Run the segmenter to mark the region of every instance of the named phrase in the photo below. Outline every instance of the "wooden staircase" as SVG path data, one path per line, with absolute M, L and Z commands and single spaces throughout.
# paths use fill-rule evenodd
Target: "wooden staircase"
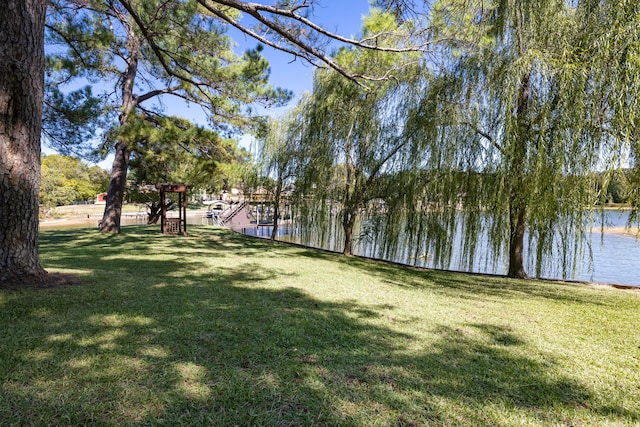
M 249 227 L 253 225 L 250 219 L 250 214 L 249 205 L 245 200 L 238 205 L 233 208 L 222 217 L 220 221 L 220 225 L 234 229 L 235 228 L 242 228 Z

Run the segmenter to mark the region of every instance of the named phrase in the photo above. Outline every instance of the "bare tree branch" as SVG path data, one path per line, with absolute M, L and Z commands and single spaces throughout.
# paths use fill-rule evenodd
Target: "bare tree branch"
M 273 22 L 266 19 L 259 14 L 254 16 L 257 20 L 280 35 L 294 46 L 298 47 L 300 51 L 288 48 L 272 41 L 241 24 L 227 15 L 213 7 L 206 5 L 204 1 L 199 0 L 200 3 L 212 13 L 239 30 L 266 45 L 301 58 L 314 65 L 314 58 L 319 59 L 333 69 L 346 78 L 355 82 L 364 88 L 367 87 L 358 81 L 356 76 L 348 72 L 342 67 L 341 67 L 326 54 L 311 45 L 304 42 L 290 33 L 283 27 Z
M 263 44 L 303 59 L 315 66 L 320 66 L 316 63 L 317 59 L 348 79 L 353 81 L 362 87 L 367 88 L 360 80 L 373 81 L 382 81 L 390 78 L 389 72 L 382 76 L 375 76 L 352 73 L 334 61 L 328 54 L 311 43 L 306 41 L 296 33 L 295 29 L 304 28 L 313 33 L 351 46 L 392 53 L 427 52 L 437 40 L 425 41 L 421 45 L 405 47 L 394 47 L 382 46 L 370 42 L 389 35 L 401 36 L 390 32 L 384 32 L 359 40 L 348 38 L 334 32 L 329 31 L 299 13 L 301 9 L 309 7 L 311 2 L 306 1 L 290 8 L 285 8 L 237 0 L 197 0 L 201 5 L 220 19 Z M 218 6 L 223 6 L 249 15 L 280 38 L 283 43 L 270 39 L 267 34 L 261 34 L 228 15 Z M 299 25 L 290 28 L 270 16 L 286 18 Z
M 172 87 L 151 91 L 145 94 L 136 97 L 136 99 L 138 103 L 139 104 L 151 98 L 164 94 L 172 94 L 176 91 L 181 89 L 183 85 L 177 85 Z
M 426 47 L 431 45 L 431 42 L 427 42 L 420 46 L 404 48 L 384 47 L 354 39 L 345 37 L 339 34 L 329 31 L 307 18 L 296 13 L 300 8 L 308 7 L 308 4 L 303 4 L 289 9 L 249 2 L 234 0 L 215 0 L 216 3 L 224 5 L 246 13 L 268 26 L 272 29 L 280 34 L 284 28 L 276 22 L 266 18 L 259 12 L 263 12 L 292 19 L 331 39 L 348 44 L 359 47 L 387 52 L 406 53 L 420 51 L 424 51 Z M 366 40 L 376 39 L 383 35 L 389 33 L 380 33 L 367 38 Z M 200 4 L 204 5 L 209 0 L 198 0 Z
M 504 148 L 498 144 L 492 136 L 488 133 L 479 128 L 473 123 L 467 121 L 459 122 L 460 125 L 469 127 L 476 133 L 491 143 L 500 153 L 504 154 Z

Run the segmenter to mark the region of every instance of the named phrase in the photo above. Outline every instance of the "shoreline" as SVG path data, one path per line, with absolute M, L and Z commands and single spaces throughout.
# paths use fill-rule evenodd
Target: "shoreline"
M 51 227 L 59 224 L 62 225 L 81 225 L 85 224 L 93 226 L 94 221 L 96 226 L 103 215 L 93 215 L 79 215 L 65 216 L 57 218 L 46 218 L 39 221 L 40 226 L 47 227 Z M 591 232 L 596 235 L 601 231 L 606 234 L 613 234 L 640 238 L 640 228 L 636 227 L 616 226 L 607 226 L 603 228 L 595 227 L 594 226 Z M 189 214 L 198 215 L 205 211 L 187 211 L 187 217 Z
M 75 215 L 59 218 L 53 218 L 45 219 L 40 221 L 40 230 L 45 231 L 60 229 L 69 229 L 78 228 L 97 229 L 101 215 L 97 215 L 83 216 Z M 551 278 L 547 279 L 539 279 L 544 280 L 577 284 L 583 284 L 597 286 L 606 286 L 621 289 L 632 290 L 636 292 L 640 291 L 640 285 L 620 284 L 613 282 L 592 281 Z M 613 227 L 609 226 L 602 229 L 603 233 L 633 238 L 640 238 L 640 231 L 636 228 L 628 228 L 623 226 Z M 493 276 L 500 277 L 505 276 L 482 273 L 468 272 L 466 274 Z M 594 227 L 592 232 L 595 236 L 600 233 L 601 229 Z M 376 261 L 387 262 L 391 262 L 382 260 L 375 259 Z M 411 266 L 406 264 L 398 263 L 398 265 Z M 286 242 L 278 241 L 284 243 L 293 244 L 290 242 Z M 461 273 L 459 271 L 454 272 Z
M 633 237 L 640 237 L 640 228 L 635 227 L 617 226 L 610 226 L 602 228 L 602 232 L 606 234 L 612 234 Z M 594 228 L 593 233 L 595 234 L 600 233 L 600 228 Z

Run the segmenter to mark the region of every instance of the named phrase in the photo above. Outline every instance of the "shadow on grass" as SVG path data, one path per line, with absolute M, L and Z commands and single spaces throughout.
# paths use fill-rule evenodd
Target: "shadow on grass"
M 571 285 L 558 282 L 546 281 L 547 286 L 540 286 L 540 281 L 514 279 L 498 276 L 428 269 L 420 268 L 386 261 L 363 258 L 355 256 L 350 257 L 337 253 L 314 249 L 299 249 L 295 255 L 320 260 L 336 262 L 352 268 L 361 269 L 369 274 L 379 276 L 388 284 L 400 287 L 413 288 L 423 288 L 427 286 L 433 291 L 461 298 L 478 299 L 490 297 L 503 299 L 508 298 L 538 298 L 591 305 L 603 305 L 603 301 L 596 301 L 587 295 L 583 297 L 575 292 Z
M 223 256 L 246 243 L 217 232 L 207 232 L 190 239 L 154 240 L 152 253 L 162 248 L 178 259 L 158 260 L 144 258 L 151 237 L 144 232 L 118 236 L 52 233 L 42 236 L 48 266 L 90 270 L 96 282 L 87 289 L 61 289 L 51 292 L 9 292 L 0 312 L 0 424 L 213 425 L 511 425 L 509 414 L 537 423 L 561 424 L 558 413 L 578 413 L 586 406 L 595 407 L 587 388 L 554 372 L 553 359 L 541 363 L 534 347 L 527 347 L 519 336 L 495 324 L 469 324 L 465 331 L 443 327 L 432 330 L 432 339 L 421 344 L 412 336 L 372 322 L 378 314 L 369 307 L 314 299 L 297 288 L 271 289 L 263 285 L 287 272 L 261 267 L 250 262 L 220 269 L 185 263 L 192 251 L 206 251 L 207 256 Z M 610 407 L 603 410 L 638 421 L 640 416 Z M 146 280 L 128 281 L 125 277 L 138 277 L 140 271 L 149 272 Z M 97 279 L 108 272 L 117 272 L 113 281 Z M 256 251 L 268 250 L 269 243 L 249 248 Z M 386 274 L 380 266 L 373 274 Z M 127 261 L 127 253 L 137 259 Z

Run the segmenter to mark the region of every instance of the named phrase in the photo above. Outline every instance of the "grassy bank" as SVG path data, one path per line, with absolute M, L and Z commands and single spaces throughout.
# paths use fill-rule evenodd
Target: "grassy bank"
M 211 228 L 191 228 L 189 237 L 161 236 L 155 227 L 129 227 L 119 236 L 102 235 L 93 230 L 45 231 L 41 237 L 42 260 L 49 271 L 71 273 L 84 277 L 84 285 L 44 290 L 0 291 L 0 425 L 9 425 L 331 425 L 372 426 L 421 425 L 502 426 L 525 425 L 640 425 L 640 292 L 546 282 L 518 281 L 448 273 L 419 271 L 262 241 Z

